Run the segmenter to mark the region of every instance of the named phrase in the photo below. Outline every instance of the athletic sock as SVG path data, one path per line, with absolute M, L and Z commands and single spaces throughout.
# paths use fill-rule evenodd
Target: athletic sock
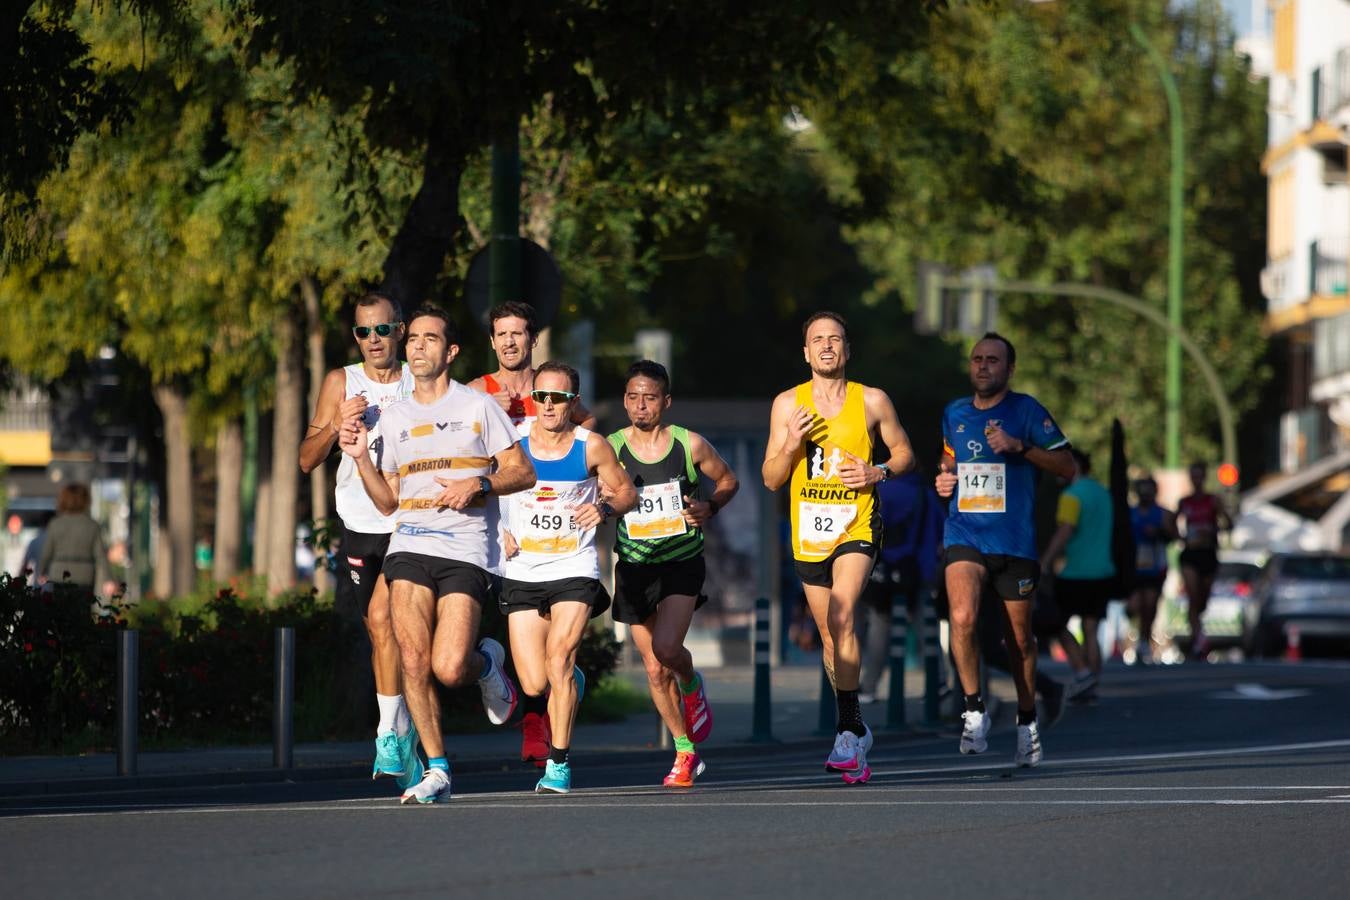
M 837 734 L 848 730 L 859 737 L 864 737 L 866 729 L 861 716 L 859 696 L 859 690 L 846 690 L 838 689 L 836 693 L 838 712 Z
M 685 695 L 689 695 L 695 693 L 699 688 L 701 684 L 701 677 L 696 671 L 692 680 L 687 683 L 683 681 L 678 682 L 680 692 Z
M 480 681 L 484 680 L 490 676 L 493 670 L 494 665 L 491 657 L 480 649 L 478 652 L 483 661 L 483 667 L 478 680 Z
M 1020 726 L 1032 724 L 1037 721 L 1037 713 L 1035 707 L 1028 710 L 1018 709 L 1017 713 L 1016 724 Z
M 677 752 L 687 752 L 691 753 L 695 751 L 695 746 L 692 740 L 687 735 L 674 738 L 675 748 Z
M 448 773 L 449 771 L 448 759 L 442 755 L 437 757 L 432 757 L 428 759 L 428 768 L 440 769 Z
M 965 712 L 976 712 L 985 713 L 985 705 L 979 692 L 972 694 L 964 694 Z
M 406 733 L 406 727 L 403 731 L 399 731 L 399 712 L 402 707 L 402 695 L 384 695 L 376 693 L 379 712 L 379 722 L 377 726 L 377 735 L 393 731 L 401 737 Z
M 522 701 L 522 708 L 524 713 L 535 713 L 541 715 L 546 714 L 547 710 L 547 697 L 543 694 L 533 696 L 525 695 Z
M 564 764 L 568 763 L 568 748 L 558 748 L 550 745 L 549 760 L 557 764 Z

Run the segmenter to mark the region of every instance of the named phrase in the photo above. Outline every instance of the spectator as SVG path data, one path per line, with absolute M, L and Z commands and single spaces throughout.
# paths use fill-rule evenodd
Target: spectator
M 56 517 L 48 524 L 37 569 L 40 582 L 65 582 L 93 591 L 96 585 L 102 585 L 107 579 L 106 555 L 100 525 L 88 514 L 91 498 L 88 486 L 81 483 L 70 483 L 63 487 L 58 496 Z

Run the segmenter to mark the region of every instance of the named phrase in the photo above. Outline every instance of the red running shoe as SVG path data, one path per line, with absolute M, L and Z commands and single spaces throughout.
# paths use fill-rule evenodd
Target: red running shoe
M 527 712 L 522 717 L 519 727 L 522 733 L 521 758 L 523 762 L 534 762 L 538 767 L 542 767 L 549 756 L 551 736 L 551 727 L 547 712 L 541 713 Z
M 706 695 L 704 681 L 701 675 L 696 672 L 699 682 L 697 690 L 690 694 L 681 694 L 684 722 L 689 738 L 696 743 L 702 743 L 710 736 L 713 722 L 712 714 Z
M 662 782 L 665 787 L 687 788 L 692 786 L 696 777 L 704 771 L 706 766 L 696 752 L 677 752 L 675 760 L 671 770 Z

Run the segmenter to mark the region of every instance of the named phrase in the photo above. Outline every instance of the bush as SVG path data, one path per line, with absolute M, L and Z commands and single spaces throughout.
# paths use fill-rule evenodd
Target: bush
M 0 749 L 12 753 L 111 745 L 115 721 L 116 629 L 126 626 L 140 630 L 140 686 L 141 740 L 148 746 L 269 741 L 273 708 L 274 630 L 283 625 L 296 629 L 296 738 L 303 741 L 370 736 L 373 728 L 373 691 L 351 675 L 369 676 L 369 645 L 361 627 L 340 621 L 330 600 L 310 590 L 298 590 L 267 601 L 226 587 L 212 596 L 145 602 L 132 607 L 97 606 L 91 595 L 62 585 L 47 595 L 0 575 Z M 596 685 L 618 665 L 618 645 L 607 630 L 594 628 L 588 630 L 577 659 L 590 684 Z M 477 689 L 442 690 L 443 717 L 454 731 L 486 726 Z M 492 603 L 485 610 L 480 632 L 508 645 L 505 621 Z

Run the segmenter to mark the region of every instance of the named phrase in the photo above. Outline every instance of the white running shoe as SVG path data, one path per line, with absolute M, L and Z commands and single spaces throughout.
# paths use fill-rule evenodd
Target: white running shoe
M 490 722 L 495 725 L 501 725 L 507 722 L 515 710 L 518 699 L 518 693 L 513 683 L 506 673 L 504 665 L 505 653 L 501 644 L 493 638 L 483 638 L 478 645 L 478 649 L 490 658 L 492 664 L 491 671 L 478 680 L 484 709 Z
M 1014 759 L 1015 765 L 1019 767 L 1035 767 L 1040 764 L 1043 755 L 1037 722 L 1032 722 L 1026 725 L 1018 725 L 1017 748 Z
M 959 747 L 961 754 L 978 754 L 986 751 L 988 746 L 987 736 L 991 727 L 990 717 L 984 712 L 976 711 L 967 711 L 962 714 L 963 726 Z
M 832 752 L 827 759 L 825 766 L 826 771 L 852 772 L 866 767 L 866 755 L 873 745 L 873 736 L 869 728 L 865 725 L 865 732 L 862 738 L 847 730 L 837 735 Z
M 450 773 L 446 770 L 438 768 L 428 767 L 421 781 L 405 790 L 401 797 L 401 803 L 406 804 L 414 801 L 421 804 L 429 804 L 439 802 L 448 802 L 451 796 L 451 780 Z

